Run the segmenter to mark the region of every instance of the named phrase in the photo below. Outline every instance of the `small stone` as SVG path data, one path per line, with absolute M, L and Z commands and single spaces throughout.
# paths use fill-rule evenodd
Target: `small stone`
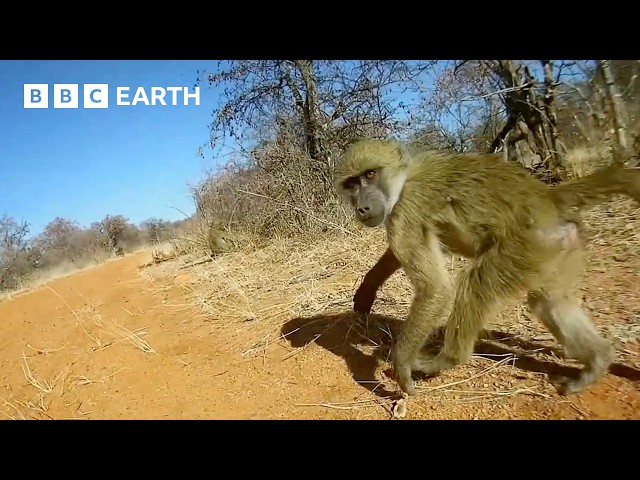
M 407 406 L 406 401 L 403 397 L 403 399 L 399 399 L 395 404 L 392 411 L 393 413 L 394 418 L 403 418 L 406 416 L 407 410 Z

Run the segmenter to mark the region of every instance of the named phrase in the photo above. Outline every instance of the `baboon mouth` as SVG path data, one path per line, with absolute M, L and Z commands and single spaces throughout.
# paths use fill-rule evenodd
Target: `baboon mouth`
M 362 223 L 366 226 L 370 227 L 374 227 L 380 225 L 383 221 L 385 216 L 381 215 L 375 215 L 377 216 L 365 217 L 364 217 L 360 219 Z

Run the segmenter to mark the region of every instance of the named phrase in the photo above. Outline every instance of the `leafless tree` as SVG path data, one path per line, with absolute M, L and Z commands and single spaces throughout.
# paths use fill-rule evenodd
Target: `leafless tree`
M 0 219 L 0 291 L 15 288 L 31 274 L 36 267 L 38 259 L 38 252 L 30 248 L 28 238 L 30 232 L 30 228 L 27 222 L 17 222 L 14 218 L 4 214 Z
M 309 210 L 318 211 L 332 204 L 334 160 L 345 146 L 358 137 L 400 135 L 410 129 L 410 116 L 407 112 L 407 100 L 421 88 L 420 78 L 432 62 L 380 61 L 269 60 L 220 62 L 216 72 L 204 75 L 203 79 L 222 92 L 219 103 L 214 106 L 214 119 L 211 125 L 211 144 L 214 149 L 231 139 L 235 141 L 239 154 L 193 190 L 200 217 L 208 222 L 221 219 L 225 223 L 237 220 L 260 230 L 269 229 L 278 223 L 308 230 Z M 283 210 L 282 204 L 303 203 L 305 208 Z
M 607 99 L 611 107 L 612 114 L 611 117 L 617 141 L 616 158 L 623 159 L 630 153 L 630 146 L 628 141 L 627 120 L 627 113 L 621 95 L 618 90 L 612 69 L 611 69 L 609 60 L 597 60 L 597 64 L 599 72 L 602 76 L 606 89 Z

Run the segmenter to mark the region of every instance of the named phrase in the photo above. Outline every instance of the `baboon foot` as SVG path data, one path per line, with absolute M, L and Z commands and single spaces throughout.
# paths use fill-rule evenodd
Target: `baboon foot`
M 581 371 L 577 377 L 570 377 L 562 376 L 555 378 L 553 382 L 556 386 L 558 393 L 564 396 L 582 392 L 584 390 L 590 385 L 594 384 L 600 376 L 593 370 L 589 368 L 586 368 Z
M 416 359 L 412 368 L 428 377 L 436 376 L 444 371 L 455 367 L 459 362 L 452 359 L 441 354 L 439 354 L 433 357 L 427 357 L 421 356 Z
M 435 366 L 434 362 L 435 356 L 429 357 L 422 356 L 422 357 L 417 357 L 412 366 L 412 371 L 414 374 L 418 374 L 417 377 L 422 379 L 431 378 L 437 376 L 440 372 Z
M 578 378 L 574 378 L 563 376 L 552 378 L 552 382 L 557 390 L 558 394 L 565 396 L 581 392 L 587 386 Z
M 568 395 L 578 393 L 584 390 L 589 386 L 599 381 L 608 370 L 609 366 L 613 360 L 614 353 L 613 348 L 607 341 L 601 341 L 597 354 L 594 354 L 590 360 L 585 362 L 585 366 L 576 377 L 559 377 L 554 383 L 557 385 L 558 393 L 562 395 Z

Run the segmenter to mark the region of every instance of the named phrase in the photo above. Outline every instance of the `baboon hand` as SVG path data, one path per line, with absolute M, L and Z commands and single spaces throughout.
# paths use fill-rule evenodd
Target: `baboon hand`
M 357 290 L 353 298 L 354 306 L 354 311 L 361 315 L 369 314 L 371 312 L 372 306 L 376 298 L 376 290 L 368 287 L 364 282 Z
M 410 365 L 405 365 L 403 366 L 394 366 L 394 370 L 396 378 L 398 385 L 403 392 L 410 396 L 416 395 L 416 391 L 414 381 L 412 378 Z
M 412 376 L 412 365 L 408 362 L 399 360 L 394 351 L 393 368 L 396 381 L 401 390 L 408 395 L 415 395 L 416 391 L 414 382 Z

